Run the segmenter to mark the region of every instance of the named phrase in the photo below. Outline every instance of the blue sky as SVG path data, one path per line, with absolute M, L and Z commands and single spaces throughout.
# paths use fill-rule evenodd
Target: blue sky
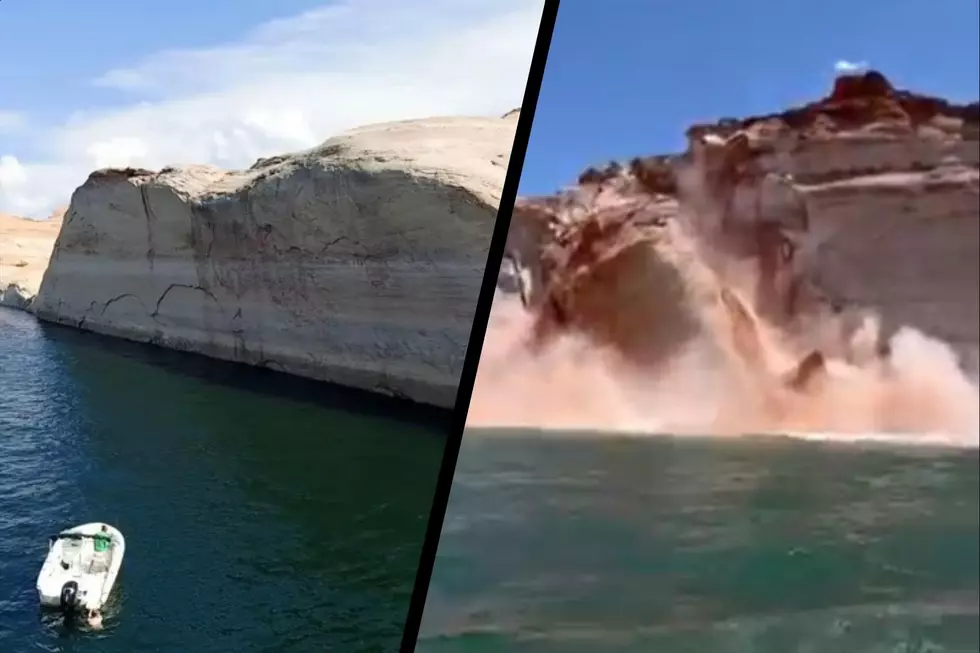
M 129 165 L 156 168 L 174 164 L 203 163 L 228 168 L 246 167 L 260 157 L 311 147 L 346 129 L 370 123 L 442 115 L 500 115 L 520 104 L 544 0 L 167 0 L 0 0 L 0 212 L 41 217 L 66 204 L 72 191 L 96 168 Z
M 323 4 L 315 0 L 234 0 L 167 0 L 163 2 L 139 2 L 120 0 L 1 0 L 0 5 L 0 77 L 4 84 L 3 108 L 31 112 L 38 117 L 59 117 L 68 108 L 106 106 L 120 99 L 120 94 L 113 89 L 93 86 L 90 81 L 106 71 L 166 49 L 204 47 L 238 38 L 242 33 L 270 19 L 296 14 Z
M 573 182 L 585 167 L 640 155 L 674 152 L 684 148 L 684 130 L 693 122 L 767 113 L 824 96 L 831 86 L 837 61 L 864 62 L 884 73 L 895 85 L 960 101 L 976 101 L 980 92 L 980 4 L 975 0 L 809 0 L 742 0 L 737 3 L 717 0 L 562 0 L 523 170 L 520 191 L 522 195 L 548 193 Z

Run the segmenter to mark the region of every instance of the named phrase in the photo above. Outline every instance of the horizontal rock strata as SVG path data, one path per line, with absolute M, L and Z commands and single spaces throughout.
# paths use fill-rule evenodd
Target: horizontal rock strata
M 136 169 L 97 171 L 75 192 L 33 309 L 40 318 L 100 333 L 273 369 L 446 407 L 453 404 L 516 124 L 516 115 L 509 118 L 450 118 L 400 122 L 355 129 L 306 152 L 262 159 L 246 171 L 228 172 L 205 166 L 171 167 L 158 172 Z
M 978 289 L 980 250 L 980 112 L 977 104 L 960 105 L 894 88 L 879 72 L 839 77 L 830 95 L 816 102 L 773 115 L 694 126 L 688 131 L 689 147 L 682 155 L 649 157 L 584 173 L 576 187 L 555 196 L 520 200 L 515 213 L 499 285 L 504 292 L 519 292 L 538 315 L 541 337 L 570 328 L 584 330 L 636 357 L 632 342 L 651 340 L 636 333 L 638 322 L 666 326 L 663 306 L 648 289 L 680 293 L 655 266 L 632 248 L 638 243 L 665 243 L 677 216 L 684 215 L 707 251 L 721 252 L 726 263 L 739 262 L 760 279 L 752 297 L 754 310 L 790 333 L 798 333 L 818 313 L 840 316 L 841 325 L 862 308 L 873 309 L 883 320 L 881 349 L 896 326 L 909 325 L 953 345 L 965 368 L 976 375 L 980 316 Z M 620 281 L 614 286 L 605 282 L 610 275 Z M 738 270 L 715 270 L 733 276 Z

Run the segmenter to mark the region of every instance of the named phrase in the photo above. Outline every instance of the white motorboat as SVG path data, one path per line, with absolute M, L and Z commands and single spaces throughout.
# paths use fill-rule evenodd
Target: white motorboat
M 68 617 L 78 613 L 87 615 L 102 608 L 110 596 L 120 571 L 125 549 L 125 539 L 119 530 L 107 524 L 96 522 L 74 527 L 50 537 L 48 553 L 37 580 L 37 590 L 42 607 L 57 608 Z

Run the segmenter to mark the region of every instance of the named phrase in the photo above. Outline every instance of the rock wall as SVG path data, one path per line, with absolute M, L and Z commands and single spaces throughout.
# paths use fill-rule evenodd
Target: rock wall
M 167 168 L 157 173 L 138 169 L 96 171 L 74 194 L 33 309 L 39 318 L 101 333 L 260 366 L 447 407 L 453 404 L 516 125 L 514 119 L 446 118 L 375 125 L 353 130 L 306 152 L 263 159 L 245 171 L 229 172 L 202 166 Z
M 728 269 L 716 270 L 722 277 L 739 275 L 739 264 L 759 279 L 752 298 L 755 310 L 790 333 L 799 333 L 816 312 L 838 317 L 843 330 L 863 308 L 873 309 L 883 320 L 881 349 L 896 326 L 910 325 L 950 343 L 975 377 L 980 321 L 978 298 L 980 239 L 980 109 L 977 104 L 960 105 L 894 88 L 882 74 L 873 72 L 838 78 L 830 95 L 816 102 L 773 115 L 694 126 L 688 131 L 689 149 L 681 155 L 649 157 L 582 174 L 577 187 L 553 197 L 518 200 L 499 288 L 506 293 L 520 289 L 526 305 L 536 308 L 540 334 L 571 328 L 589 331 L 629 351 L 638 311 L 651 302 L 650 292 L 617 302 L 599 277 L 610 274 L 620 279 L 620 288 L 670 286 L 664 274 L 630 264 L 632 246 L 639 242 L 660 243 L 671 239 L 669 226 L 682 214 L 704 244 L 698 255 L 722 252 Z M 664 320 L 664 311 L 648 305 L 648 321 Z M 629 275 L 610 272 L 615 265 L 631 267 Z

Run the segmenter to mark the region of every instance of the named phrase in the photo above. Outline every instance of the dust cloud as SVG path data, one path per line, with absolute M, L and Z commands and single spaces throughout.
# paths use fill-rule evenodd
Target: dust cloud
M 821 374 L 800 391 L 781 381 L 798 375 L 805 362 L 793 367 L 772 343 L 762 353 L 775 366 L 786 365 L 784 374 L 757 370 L 724 355 L 724 346 L 704 333 L 653 369 L 641 369 L 581 335 L 564 335 L 540 349 L 529 344 L 534 318 L 513 298 L 500 294 L 495 301 L 468 416 L 468 426 L 591 430 L 596 431 L 695 434 L 723 434 L 814 431 L 856 435 L 861 433 L 942 434 L 962 444 L 976 445 L 980 428 L 977 386 L 959 368 L 955 354 L 945 344 L 908 328 L 899 330 L 890 340 L 890 359 L 861 365 L 828 359 Z M 873 339 L 864 330 L 854 340 Z
M 515 293 L 497 291 L 468 416 L 468 426 L 715 435 L 754 433 L 838 434 L 842 439 L 867 434 L 888 434 L 910 440 L 935 438 L 958 445 L 976 446 L 980 437 L 980 402 L 977 381 L 965 374 L 953 348 L 908 326 L 886 333 L 873 309 L 802 311 L 791 326 L 770 317 L 766 301 L 793 293 L 800 266 L 765 281 L 757 263 L 731 255 L 732 246 L 713 221 L 701 214 L 697 220 L 679 218 L 660 229 L 660 237 L 630 244 L 613 256 L 595 256 L 595 266 L 577 284 L 572 318 L 541 338 L 546 303 L 525 305 Z

